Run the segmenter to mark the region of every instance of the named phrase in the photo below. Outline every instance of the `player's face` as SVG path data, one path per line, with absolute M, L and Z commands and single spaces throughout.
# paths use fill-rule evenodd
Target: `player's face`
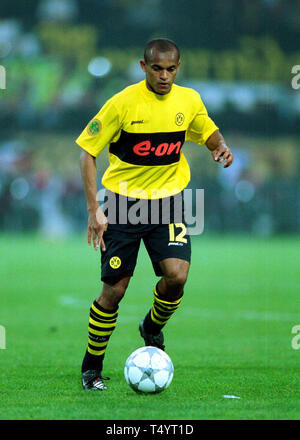
M 147 63 L 143 60 L 139 62 L 142 68 L 142 69 L 146 74 L 146 82 L 148 89 L 155 93 L 164 95 L 170 92 L 178 70 L 180 65 L 180 61 L 178 60 L 178 56 L 176 51 L 160 52 L 154 49 L 152 52 L 151 56 Z

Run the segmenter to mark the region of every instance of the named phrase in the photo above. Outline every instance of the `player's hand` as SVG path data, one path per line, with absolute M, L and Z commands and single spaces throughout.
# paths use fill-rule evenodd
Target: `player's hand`
M 108 225 L 108 221 L 106 217 L 100 207 L 96 211 L 89 213 L 88 224 L 88 244 L 91 245 L 91 241 L 93 241 L 93 246 L 95 250 L 98 250 L 100 245 L 103 252 L 106 250 L 105 244 L 103 238 L 103 234 L 106 230 Z
M 230 166 L 233 162 L 234 157 L 229 148 L 229 147 L 226 146 L 226 144 L 221 144 L 220 146 L 211 152 L 213 159 L 218 162 L 223 162 L 224 164 L 224 168 L 226 168 Z

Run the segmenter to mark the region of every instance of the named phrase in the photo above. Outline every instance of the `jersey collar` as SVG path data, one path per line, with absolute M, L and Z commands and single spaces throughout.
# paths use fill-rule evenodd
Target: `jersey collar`
M 147 87 L 146 82 L 146 80 L 142 80 L 140 84 L 141 85 L 141 89 L 144 95 L 145 95 L 151 99 L 153 100 L 160 101 L 165 101 L 169 99 L 172 96 L 174 88 L 174 84 L 173 84 L 171 89 L 170 92 L 164 95 L 158 94 L 149 90 Z

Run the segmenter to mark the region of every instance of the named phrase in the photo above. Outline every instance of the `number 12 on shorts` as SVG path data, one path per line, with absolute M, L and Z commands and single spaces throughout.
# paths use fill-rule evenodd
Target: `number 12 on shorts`
M 187 231 L 186 226 L 182 223 L 173 223 L 169 224 L 169 241 L 171 242 L 175 241 L 185 243 L 187 243 L 187 239 L 185 237 Z M 175 228 L 181 229 L 180 232 L 175 235 Z

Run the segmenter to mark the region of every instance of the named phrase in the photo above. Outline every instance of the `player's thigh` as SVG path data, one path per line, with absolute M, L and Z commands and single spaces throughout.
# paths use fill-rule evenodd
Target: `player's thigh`
M 126 284 L 126 277 L 130 277 L 133 273 L 135 268 L 140 244 L 140 237 L 131 230 L 128 231 L 127 225 L 118 225 L 117 227 L 109 224 L 107 229 L 104 233 L 103 238 L 106 246 L 106 250 L 101 252 L 101 280 L 109 286 L 115 284 L 113 280 L 123 280 L 118 282 L 123 285 Z
M 143 239 L 148 253 L 151 259 L 154 270 L 156 275 L 160 276 L 166 273 L 170 274 L 176 266 L 177 269 L 181 265 L 187 275 L 189 265 L 191 258 L 191 246 L 190 237 L 187 233 L 186 225 L 182 223 L 173 223 L 169 224 L 164 224 L 158 225 L 151 230 L 148 235 Z M 160 262 L 171 259 L 163 264 Z

